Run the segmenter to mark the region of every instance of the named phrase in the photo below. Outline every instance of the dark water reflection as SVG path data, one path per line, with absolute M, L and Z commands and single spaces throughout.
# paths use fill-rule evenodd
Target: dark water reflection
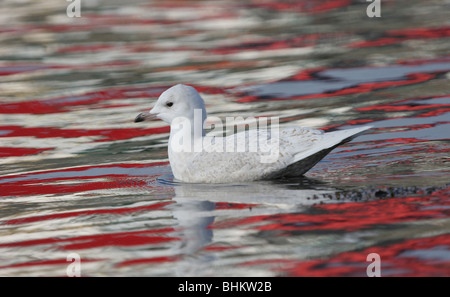
M 70 18 L 66 16 L 67 1 L 52 0 L 44 3 L 2 1 L 0 12 L 0 275 L 66 276 L 67 254 L 78 253 L 82 260 L 82 276 L 366 276 L 367 254 L 380 254 L 382 276 L 449 276 L 450 237 L 448 172 L 450 110 L 448 5 L 442 1 L 382 1 L 382 18 L 370 20 L 365 13 L 367 3 L 355 1 L 174 1 L 82 1 L 82 18 Z M 317 164 L 304 178 L 236 184 L 184 184 L 174 181 L 168 164 L 166 148 L 169 128 L 159 121 L 137 126 L 133 121 L 136 114 L 150 107 L 162 91 L 176 83 L 192 84 L 203 94 L 210 116 L 279 116 L 281 125 L 301 125 L 331 130 L 371 124 L 372 131 L 337 149 Z

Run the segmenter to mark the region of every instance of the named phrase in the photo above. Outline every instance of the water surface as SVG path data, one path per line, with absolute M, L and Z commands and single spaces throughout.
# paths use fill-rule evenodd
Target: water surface
M 444 1 L 399 1 L 382 3 L 382 17 L 370 19 L 366 14 L 366 3 L 357 1 L 136 1 L 82 1 L 80 19 L 66 16 L 67 1 L 51 0 L 44 3 L 7 0 L 0 5 L 0 276 L 65 276 L 69 254 L 80 255 L 82 276 L 366 276 L 367 257 L 371 252 L 381 255 L 381 276 L 450 276 L 450 236 L 448 170 L 450 115 L 450 74 L 448 4 Z M 281 125 L 302 125 L 329 131 L 369 124 L 375 128 L 334 151 L 300 179 L 230 184 L 185 184 L 174 181 L 167 158 L 168 127 L 161 121 L 137 124 L 132 122 L 137 114 L 151 107 L 161 92 L 178 82 L 195 86 L 206 101 L 208 113 L 223 119 L 229 116 L 279 116 Z

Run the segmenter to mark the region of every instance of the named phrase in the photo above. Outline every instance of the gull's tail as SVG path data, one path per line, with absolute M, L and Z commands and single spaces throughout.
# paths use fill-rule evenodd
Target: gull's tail
M 296 155 L 290 165 L 268 176 L 267 179 L 272 179 L 286 177 L 296 177 L 304 174 L 335 148 L 340 145 L 348 142 L 372 128 L 372 126 L 365 126 L 361 127 L 324 133 L 322 138 L 319 143 L 311 148 Z

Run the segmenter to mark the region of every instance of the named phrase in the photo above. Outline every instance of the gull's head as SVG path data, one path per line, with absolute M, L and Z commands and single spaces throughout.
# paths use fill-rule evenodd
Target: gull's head
M 194 111 L 199 108 L 202 112 L 202 124 L 204 119 L 206 119 L 206 114 L 204 102 L 199 93 L 193 87 L 180 84 L 178 84 L 168 89 L 161 94 L 153 108 L 149 111 L 141 113 L 135 118 L 135 122 L 138 122 L 150 120 L 158 118 L 169 124 L 171 124 L 174 119 L 182 117 L 192 120 L 194 117 Z

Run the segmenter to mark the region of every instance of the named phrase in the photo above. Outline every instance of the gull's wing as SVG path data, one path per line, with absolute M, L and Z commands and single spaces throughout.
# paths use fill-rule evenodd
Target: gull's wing
M 188 161 L 187 168 L 192 182 L 223 182 L 279 178 L 286 176 L 298 176 L 302 175 L 333 149 L 337 146 L 349 140 L 371 127 L 366 127 L 326 133 L 320 130 L 300 127 L 283 127 L 278 130 L 266 129 L 245 131 L 225 137 L 205 137 L 203 145 L 203 151 L 198 153 Z
M 303 175 L 336 147 L 349 141 L 373 127 L 369 126 L 365 126 L 363 127 L 350 129 L 324 133 L 320 139 L 306 149 L 298 152 L 294 156 L 291 162 L 285 167 L 266 176 L 267 179 L 272 179 L 284 177 L 294 177 Z M 302 142 L 298 142 L 297 145 L 301 146 Z

